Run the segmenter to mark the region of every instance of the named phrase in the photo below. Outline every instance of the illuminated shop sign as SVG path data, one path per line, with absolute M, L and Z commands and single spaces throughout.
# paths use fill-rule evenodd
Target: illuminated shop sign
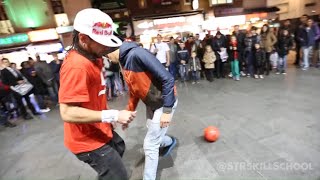
M 51 43 L 51 44 L 35 45 L 31 45 L 26 47 L 27 51 L 31 53 L 44 53 L 57 52 L 61 52 L 63 51 L 63 47 L 61 43 Z
M 28 43 L 29 42 L 29 38 L 27 34 L 23 33 L 24 34 L 16 34 L 3 37 L 0 37 L 0 47 L 9 46 L 13 45 L 18 44 Z
M 51 29 L 40 30 L 28 32 L 28 35 L 31 42 L 37 42 L 51 40 L 59 39 L 59 37 L 56 31 L 57 30 L 53 28 Z
M 56 30 L 57 33 L 60 34 L 71 32 L 74 30 L 73 26 L 60 26 L 62 27 L 57 27 Z

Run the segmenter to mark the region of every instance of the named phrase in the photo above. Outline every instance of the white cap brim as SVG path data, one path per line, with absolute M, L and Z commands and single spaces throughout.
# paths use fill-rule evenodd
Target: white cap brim
M 93 34 L 89 35 L 91 39 L 92 39 L 102 45 L 109 47 L 118 47 L 122 45 L 122 41 L 117 37 L 114 35 L 106 36 L 102 36 L 102 37 L 98 35 Z

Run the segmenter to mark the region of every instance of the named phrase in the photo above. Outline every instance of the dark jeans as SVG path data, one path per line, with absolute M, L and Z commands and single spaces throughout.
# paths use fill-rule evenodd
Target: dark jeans
M 296 42 L 296 56 L 295 63 L 294 64 L 299 66 L 300 64 L 300 51 L 301 47 L 299 43 Z
M 175 62 L 172 62 L 169 67 L 169 71 L 175 79 L 177 78 L 178 66 L 177 68 L 178 64 L 176 60 Z
M 265 64 L 266 75 L 269 75 L 270 69 L 271 67 L 270 62 L 270 58 L 271 52 L 266 52 L 266 57 L 265 55 L 266 59 Z
M 113 131 L 113 137 L 111 141 L 107 144 L 93 151 L 77 154 L 76 155 L 78 159 L 90 165 L 98 174 L 98 180 L 129 180 L 126 169 L 123 163 L 121 158 L 125 150 L 125 144 L 123 140 L 117 133 Z
M 210 82 L 214 81 L 213 80 L 213 73 L 214 69 L 205 69 L 206 79 Z
M 217 58 L 215 62 L 214 61 L 215 67 L 215 76 L 218 78 L 222 77 L 223 78 L 225 77 L 224 72 L 224 62 L 222 62 L 219 54 L 218 53 L 214 53 L 216 54 L 216 58 Z
M 252 76 L 253 78 L 255 69 L 254 66 L 254 52 L 250 51 L 247 51 L 246 54 L 246 61 L 247 69 L 246 67 L 247 71 L 247 75 L 250 74 L 251 78 Z
M 238 52 L 238 57 L 239 65 L 239 69 L 240 71 L 244 71 L 245 67 L 246 67 L 245 64 L 246 64 L 244 54 L 244 50 L 242 50 Z

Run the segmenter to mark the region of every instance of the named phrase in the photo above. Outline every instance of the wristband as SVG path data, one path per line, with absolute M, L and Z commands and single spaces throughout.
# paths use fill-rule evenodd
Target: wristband
M 103 123 L 107 123 L 116 122 L 118 119 L 119 111 L 117 110 L 103 110 L 101 113 L 101 120 Z

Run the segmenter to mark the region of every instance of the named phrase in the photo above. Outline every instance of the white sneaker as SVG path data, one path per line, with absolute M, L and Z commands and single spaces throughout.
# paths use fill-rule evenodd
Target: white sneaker
M 197 82 L 192 82 L 192 84 L 195 84 Z
M 45 108 L 47 109 L 40 109 L 40 112 L 45 113 L 46 113 L 52 110 L 49 108 Z
M 242 71 L 240 73 L 242 77 L 243 75 L 243 77 L 247 75 Z
M 260 75 L 260 79 L 264 79 L 263 75 Z
M 229 75 L 228 75 L 231 79 L 233 77 L 231 72 L 230 74 L 229 72 Z
M 276 74 L 279 75 L 280 73 L 281 72 L 277 71 Z
M 257 79 L 260 77 L 258 75 L 254 75 L 254 78 Z

